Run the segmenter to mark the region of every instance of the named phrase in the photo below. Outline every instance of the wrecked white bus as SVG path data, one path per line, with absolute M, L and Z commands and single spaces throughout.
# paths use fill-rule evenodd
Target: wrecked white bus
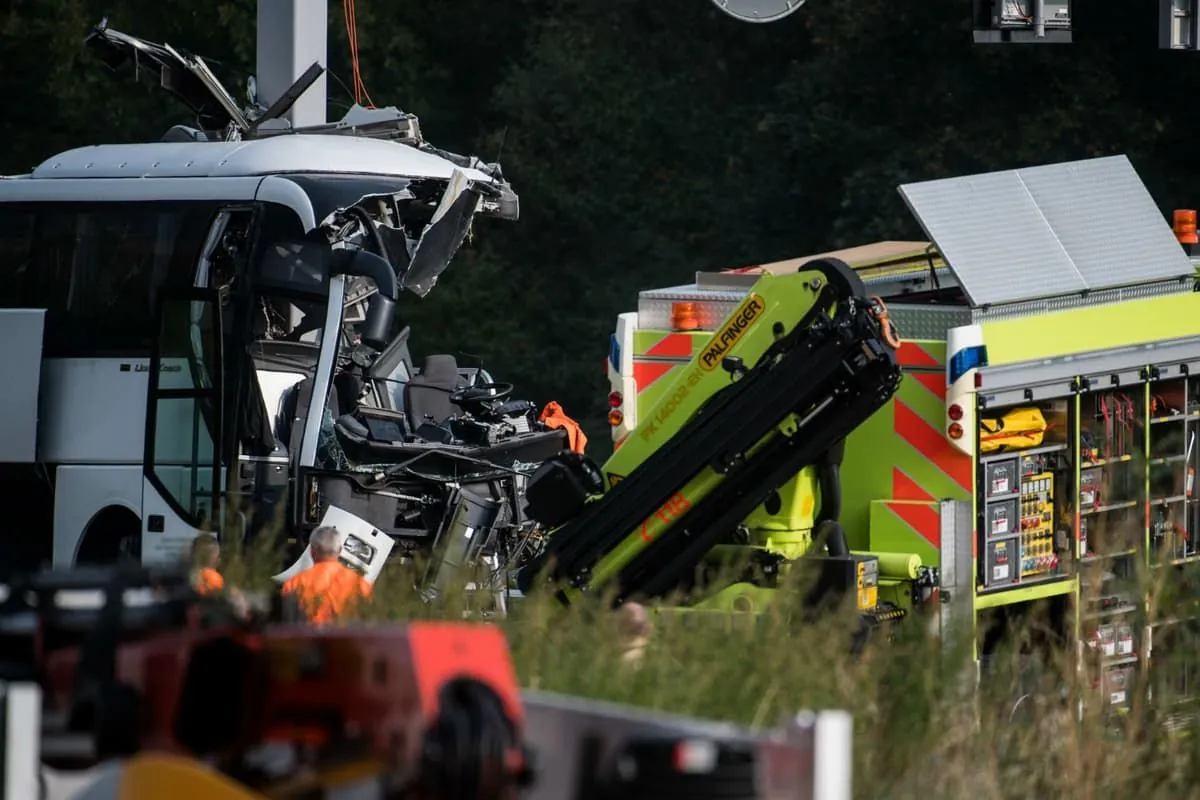
M 159 143 L 90 146 L 54 155 L 27 174 L 0 179 L 0 349 L 8 375 L 0 392 L 0 505 L 14 517 L 0 537 L 0 560 L 10 569 L 45 559 L 57 566 L 134 558 L 151 563 L 175 560 L 200 529 L 234 526 L 245 536 L 280 523 L 303 538 L 331 513 L 354 531 L 343 552 L 374 578 L 391 548 L 431 551 L 438 540 L 447 564 L 480 559 L 485 542 L 452 531 L 481 524 L 519 526 L 520 482 L 534 464 L 565 447 L 565 433 L 541 424 L 531 403 L 511 399 L 512 388 L 443 354 L 414 366 L 395 309 L 404 289 L 423 297 L 433 286 L 478 216 L 516 219 L 518 199 L 496 165 L 436 150 L 422 140 L 415 117 L 390 110 L 310 131 L 266 131 L 242 113 L 198 59 L 112 31 L 99 30 L 90 41 L 114 62 L 134 52 L 168 72 L 193 76 L 180 93 L 201 119 L 200 129 L 175 128 Z M 453 540 L 471 552 L 445 551 Z

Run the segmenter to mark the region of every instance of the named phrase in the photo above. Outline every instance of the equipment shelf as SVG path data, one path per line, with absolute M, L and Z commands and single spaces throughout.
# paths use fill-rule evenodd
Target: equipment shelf
M 1075 578 L 1063 576 L 1018 588 L 978 593 L 974 606 L 978 610 L 987 609 L 1075 594 L 1078 588 Z
M 1084 515 L 1092 515 L 1128 509 L 1138 505 L 1138 501 L 1134 500 L 1128 500 L 1096 506 L 1079 512 Z
M 1125 463 L 1133 460 L 1132 454 L 1127 454 L 1108 458 L 1103 458 L 1092 461 L 1085 461 L 1081 463 L 1081 468 L 1086 469 L 1104 466 L 1119 463 Z
M 1092 621 L 1097 620 L 1134 613 L 1140 610 L 1141 606 L 1131 603 L 1123 603 L 1123 604 L 1100 610 L 1084 613 L 1081 618 L 1086 621 Z
M 1166 565 L 1171 566 L 1178 566 L 1196 563 L 1200 563 L 1200 555 L 1194 555 L 1175 559 L 1166 562 Z M 1160 568 L 1164 564 L 1156 563 L 1151 565 L 1151 568 Z
M 999 460 L 1005 460 L 1010 459 L 1017 455 L 1028 456 L 1060 452 L 1065 452 L 1069 446 L 1065 443 L 1059 443 L 1024 449 L 986 455 L 980 457 L 979 461 L 984 464 Z
M 977 430 L 979 459 L 977 508 L 980 552 L 976 598 L 991 607 L 1017 602 L 1031 592 L 1023 591 L 1065 581 L 1071 577 L 1068 539 L 1061 533 L 1061 499 L 1068 490 L 1064 482 L 1071 460 L 1067 433 L 1068 409 L 1066 400 L 1053 400 L 1039 404 L 980 410 Z M 983 601 L 982 597 L 1022 590 L 1010 598 Z M 1051 597 L 1071 590 L 1051 591 Z M 1031 594 L 1045 598 L 1044 592 L 1036 591 Z
M 1122 551 L 1110 553 L 1094 554 L 1090 554 L 1083 556 L 1079 559 L 1079 563 L 1084 564 L 1089 564 L 1112 559 L 1124 558 L 1137 555 L 1139 551 L 1136 548 Z
M 1153 425 L 1164 423 L 1184 421 L 1191 421 L 1200 418 L 1200 410 L 1196 410 L 1188 413 L 1179 413 L 1161 416 L 1153 417 L 1148 421 Z
M 1077 670 L 1096 691 L 1095 699 L 1107 713 L 1119 714 L 1130 707 L 1136 692 L 1157 705 L 1180 698 L 1200 701 L 1200 664 L 1186 666 L 1187 676 L 1163 661 L 1168 647 L 1189 662 L 1186 640 L 1153 632 L 1183 628 L 1200 633 L 1200 601 L 1194 610 L 1187 600 L 1173 601 L 1166 609 L 1176 620 L 1149 620 L 1150 600 L 1141 578 L 1146 567 L 1167 567 L 1200 579 L 1200 521 L 1200 497 L 1194 476 L 1200 468 L 1200 376 L 1173 375 L 1165 368 L 1144 370 L 1141 376 L 1084 376 L 1083 389 L 1069 397 L 978 410 L 979 416 L 1024 423 L 1042 413 L 1046 423 L 1029 447 L 1009 446 L 1002 452 L 983 452 L 981 436 L 976 480 L 977 582 L 973 605 L 981 623 L 997 614 L 1020 615 L 1025 604 L 1064 603 L 1078 649 Z M 1031 527 L 1036 533 L 1034 554 L 1050 540 L 1058 562 L 1051 569 L 1028 572 L 1011 568 L 1024 562 Z M 989 657 L 988 645 L 981 639 L 981 662 Z M 992 572 L 1007 562 L 1010 571 Z
M 1148 384 L 1150 433 L 1146 448 L 1147 462 L 1147 559 L 1151 566 L 1161 566 L 1165 563 L 1178 566 L 1194 563 L 1200 554 L 1194 539 L 1199 531 L 1194 481 L 1197 458 L 1197 440 L 1200 436 L 1200 415 L 1196 395 L 1200 382 L 1184 375 L 1175 379 L 1154 381 Z
M 1107 658 L 1101 659 L 1101 667 L 1110 667 L 1134 664 L 1136 664 L 1139 660 L 1138 656 L 1134 655 L 1119 657 Z

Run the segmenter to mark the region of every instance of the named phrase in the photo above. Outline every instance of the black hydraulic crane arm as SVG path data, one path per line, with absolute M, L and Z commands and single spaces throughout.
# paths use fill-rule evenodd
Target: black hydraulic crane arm
M 679 491 L 711 467 L 722 479 L 621 568 L 618 575 L 619 601 L 634 596 L 660 596 L 673 590 L 692 573 L 699 561 L 773 491 L 820 458 L 891 398 L 900 384 L 901 371 L 877 313 L 857 275 L 840 259 L 821 259 L 804 265 L 800 271 L 821 271 L 827 278 L 808 311 L 789 332 L 776 322 L 776 341 L 755 364 L 710 398 L 677 433 L 606 494 L 589 504 L 552 534 L 545 550 L 520 573 L 520 589 L 530 591 L 535 575 L 544 572 L 552 582 L 566 582 L 582 590 L 591 584 L 591 569 Z

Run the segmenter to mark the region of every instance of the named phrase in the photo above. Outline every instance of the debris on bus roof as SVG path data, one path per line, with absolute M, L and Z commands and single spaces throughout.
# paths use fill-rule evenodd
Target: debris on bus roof
M 231 177 L 297 173 L 333 173 L 387 175 L 399 177 L 449 180 L 457 168 L 470 180 L 491 183 L 495 178 L 476 169 L 461 167 L 440 156 L 398 143 L 363 137 L 296 134 L 237 142 L 210 142 L 206 143 L 168 142 L 95 145 L 72 149 L 51 157 L 34 169 L 31 178 L 112 178 Z

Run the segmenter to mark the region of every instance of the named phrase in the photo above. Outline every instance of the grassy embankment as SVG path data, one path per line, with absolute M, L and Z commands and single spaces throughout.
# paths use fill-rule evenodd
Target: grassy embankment
M 1145 677 L 1133 685 L 1133 707 L 1116 731 L 1098 715 L 1099 697 L 1065 651 L 1053 655 L 1040 666 L 1040 683 L 1055 700 L 1027 702 L 1018 722 L 1009 722 L 1014 699 L 1031 686 L 1027 661 L 1002 654 L 977 701 L 972 693 L 974 669 L 964 648 L 932 639 L 924 625 L 910 619 L 894 642 L 873 642 L 857 660 L 847 655 L 848 618 L 836 615 L 804 626 L 785 602 L 750 626 L 723 618 L 698 626 L 660 617 L 640 670 L 622 666 L 614 616 L 583 607 L 565 613 L 539 600 L 529 600 L 499 624 L 506 629 L 521 681 L 525 686 L 753 725 L 772 725 L 798 709 L 845 708 L 855 717 L 856 796 L 866 798 L 1073 798 L 1200 798 L 1200 737 L 1165 735 L 1145 701 Z M 415 602 L 411 574 L 392 566 L 381 576 L 369 618 L 403 621 L 438 616 L 439 611 Z M 227 551 L 224 570 L 230 583 L 253 589 L 267 589 L 274 553 Z M 1081 694 L 1091 701 L 1080 722 L 1069 711 Z M 1200 662 L 1199 641 L 1183 648 L 1185 656 Z M 1163 599 L 1170 593 L 1160 580 L 1154 595 Z

